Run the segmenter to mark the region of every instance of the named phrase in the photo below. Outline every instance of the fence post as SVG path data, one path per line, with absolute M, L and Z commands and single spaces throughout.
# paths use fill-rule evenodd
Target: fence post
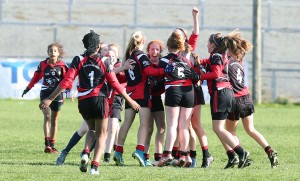
M 255 103 L 261 104 L 261 96 L 262 92 L 261 85 L 262 80 L 261 79 L 261 0 L 253 0 L 253 58 L 252 56 L 253 61 L 252 72 L 253 70 L 252 77 L 253 75 L 252 82 L 252 92 L 253 98 Z
M 136 0 L 134 2 L 134 27 L 136 27 L 137 23 L 137 17 L 138 5 L 138 1 Z
M 204 16 L 205 6 L 204 8 L 205 4 L 205 2 L 204 4 L 205 0 L 200 0 L 200 4 L 199 2 L 200 6 L 200 17 L 201 15 L 200 19 L 201 23 L 200 21 L 200 29 L 204 27 Z
M 54 25 L 53 36 L 53 42 L 57 42 L 57 25 Z
M 68 3 L 68 23 L 71 23 L 72 19 L 72 10 L 73 0 L 69 0 Z
M 271 83 L 272 101 L 274 102 L 276 98 L 276 87 L 277 89 L 276 80 L 276 71 L 274 70 L 272 70 L 272 78 Z
M 264 42 L 265 38 L 265 31 L 266 33 L 265 29 L 262 29 L 261 32 L 261 61 L 263 64 L 264 60 L 264 48 L 265 40 Z
M 267 23 L 267 29 L 270 29 L 271 27 L 271 20 L 272 6 L 272 0 L 268 0 L 267 4 L 268 2 L 268 16 L 267 14 L 268 18 L 268 23 L 267 21 L 268 25 Z
M 122 51 L 125 56 L 126 46 L 127 32 L 127 30 L 128 26 L 127 28 L 126 24 L 124 27 L 123 25 L 123 51 Z
M 2 22 L 2 6 L 3 0 L 0 0 L 0 22 Z

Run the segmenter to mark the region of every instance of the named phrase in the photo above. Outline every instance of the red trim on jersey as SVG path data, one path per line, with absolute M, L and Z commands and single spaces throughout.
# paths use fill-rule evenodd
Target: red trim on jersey
M 244 96 L 249 94 L 249 91 L 247 87 L 245 86 L 242 91 L 241 91 L 234 93 L 234 97 L 239 97 Z
M 107 71 L 105 66 L 101 59 L 98 57 L 94 60 L 96 60 L 99 66 L 100 67 L 101 67 L 103 74 L 104 72 L 103 82 L 93 89 L 89 94 L 82 96 L 78 97 L 78 100 L 84 99 L 90 97 L 98 96 L 101 89 L 103 85 L 105 78 L 107 81 L 112 87 L 115 90 L 119 93 L 121 93 L 123 90 L 118 81 L 114 72 L 111 72 Z M 86 56 L 85 58 L 80 61 L 77 69 L 73 68 L 70 68 L 65 77 L 60 83 L 59 85 L 64 89 L 71 85 L 75 78 L 78 74 L 80 69 L 84 63 L 86 61 L 91 57 Z M 86 89 L 78 87 L 78 91 L 81 92 L 86 91 Z
M 155 68 L 151 66 L 147 66 L 149 67 L 144 68 L 144 71 L 147 76 L 160 76 L 165 74 L 164 72 L 164 68 Z
M 226 63 L 229 63 L 229 61 L 225 56 L 224 58 L 224 53 L 222 56 L 223 61 L 224 61 L 222 65 L 217 65 L 211 64 L 210 58 L 206 59 L 202 59 L 200 64 L 205 66 L 209 65 L 211 69 L 211 72 L 209 72 L 201 74 L 201 76 L 200 80 L 202 81 L 207 80 L 207 84 L 209 92 L 209 94 L 212 94 L 213 92 L 213 81 L 218 78 L 222 76 L 223 76 L 223 72 L 224 66 Z M 216 82 L 216 88 L 226 88 L 224 87 L 232 88 L 231 84 L 228 80 L 228 82 Z
M 35 83 L 36 84 L 41 78 L 42 80 L 43 74 L 42 72 L 44 71 L 40 72 L 35 71 L 33 76 L 30 82 L 27 87 L 30 89 L 33 87 L 34 87 Z
M 78 75 L 78 70 L 73 68 L 69 68 L 69 69 L 66 75 L 62 81 L 61 81 L 59 85 L 62 89 L 66 89 L 71 85 L 72 87 L 72 83 L 77 75 Z
M 215 114 L 218 110 L 218 91 L 214 91 L 213 102 L 213 111 Z

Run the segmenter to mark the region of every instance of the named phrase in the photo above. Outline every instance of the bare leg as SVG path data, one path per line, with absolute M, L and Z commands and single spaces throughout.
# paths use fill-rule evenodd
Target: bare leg
M 141 108 L 139 112 L 140 120 L 140 125 L 138 131 L 138 145 L 145 145 L 148 131 L 149 120 L 151 113 L 150 109 L 148 108 L 142 107 L 144 108 Z
M 96 161 L 98 164 L 100 161 L 100 159 L 102 154 L 104 150 L 106 138 L 107 136 L 107 132 L 108 118 L 102 120 L 100 119 L 96 119 L 95 121 L 96 125 L 96 141 L 95 150 L 94 154 L 93 161 Z
M 178 122 L 180 108 L 178 107 L 173 107 L 165 106 L 166 108 L 166 116 L 167 128 L 165 144 L 164 150 L 167 151 L 171 151 L 177 136 L 177 132 Z
M 42 110 L 44 117 L 44 125 L 43 123 L 44 137 L 47 138 L 45 137 L 50 137 L 50 132 L 51 116 L 51 111 L 50 107 L 47 108 Z
M 152 113 L 153 116 L 156 124 L 157 130 L 155 140 L 155 153 L 162 153 L 163 149 L 163 145 L 165 130 L 165 116 L 164 111 L 160 111 Z
M 126 139 L 128 132 L 134 120 L 136 113 L 133 109 L 129 108 L 130 109 L 125 109 L 125 115 L 124 122 L 120 128 L 118 138 L 118 145 L 124 145 L 124 143 Z
M 266 140 L 254 127 L 253 114 L 250 114 L 252 115 L 246 117 L 242 119 L 243 124 L 245 131 L 249 134 L 247 135 L 251 136 L 263 149 L 270 145 L 268 143 Z
M 154 121 L 152 114 L 150 114 L 149 124 L 147 132 L 147 135 L 145 143 L 145 149 L 144 153 L 147 153 L 148 155 L 149 152 L 151 139 L 153 131 Z
M 190 136 L 189 132 L 189 128 L 191 117 L 192 112 L 193 108 L 188 108 L 180 107 L 179 122 L 179 126 L 178 124 L 179 130 L 180 148 L 182 152 L 188 152 L 189 150 L 189 140 Z
M 116 135 L 118 130 L 119 124 L 119 120 L 116 118 L 109 118 L 108 124 L 108 128 L 107 135 L 105 151 L 103 152 L 107 153 L 111 153 L 112 148 L 115 141 Z
M 51 122 L 50 135 L 51 139 L 56 140 L 57 129 L 58 125 L 58 120 L 60 113 L 60 111 L 51 111 Z

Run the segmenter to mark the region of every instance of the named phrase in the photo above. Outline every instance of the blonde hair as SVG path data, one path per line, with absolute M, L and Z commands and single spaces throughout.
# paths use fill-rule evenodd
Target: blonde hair
M 122 61 L 126 61 L 129 58 L 133 51 L 139 49 L 143 44 L 146 37 L 145 37 L 141 31 L 136 31 L 135 33 L 131 34 L 131 38 L 130 38 L 129 42 L 125 51 L 124 60 Z
M 116 55 L 119 56 L 120 54 L 120 46 L 119 45 L 115 43 L 112 43 L 108 45 L 108 49 L 111 50 L 115 51 Z M 115 50 L 115 49 L 118 51 L 117 53 Z

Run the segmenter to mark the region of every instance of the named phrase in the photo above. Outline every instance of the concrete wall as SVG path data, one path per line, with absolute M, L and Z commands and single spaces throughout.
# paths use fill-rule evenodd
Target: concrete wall
M 58 41 L 64 45 L 67 60 L 71 60 L 73 56 L 83 52 L 82 37 L 92 29 L 101 34 L 102 41 L 110 43 L 114 42 L 120 44 L 123 50 L 131 33 L 137 30 L 142 30 L 147 36 L 147 40 L 160 39 L 165 42 L 174 28 L 180 26 L 186 28 L 188 32 L 192 32 L 192 18 L 191 11 L 193 4 L 200 9 L 200 39 L 197 46 L 196 52 L 201 58 L 208 57 L 206 45 L 210 33 L 221 32 L 225 34 L 237 28 L 241 29 L 245 38 L 252 41 L 252 0 L 189 0 L 170 0 L 166 1 L 156 0 L 83 0 L 0 0 L 1 19 L 0 24 L 0 58 L 18 57 L 23 58 L 32 58 L 39 61 L 47 56 L 46 51 L 47 45 L 54 41 Z M 300 58 L 297 52 L 300 46 L 300 2 L 295 0 L 262 0 L 263 49 L 263 101 L 271 101 L 279 97 L 284 97 L 296 101 L 300 101 L 300 94 L 298 90 L 300 86 Z M 251 90 L 252 58 L 252 52 L 249 52 L 245 59 L 249 66 L 248 82 Z

